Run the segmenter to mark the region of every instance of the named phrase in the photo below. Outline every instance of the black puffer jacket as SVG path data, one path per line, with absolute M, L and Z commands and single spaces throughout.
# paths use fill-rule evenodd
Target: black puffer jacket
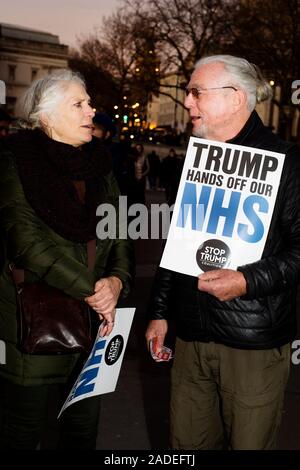
M 177 273 L 161 268 L 157 271 L 150 302 L 150 319 L 175 318 L 177 323 L 177 335 L 185 341 L 213 341 L 233 347 L 245 349 L 264 349 L 278 347 L 292 340 L 296 332 L 296 287 L 300 277 L 300 152 L 297 146 L 281 140 L 263 125 L 256 112 L 253 112 L 242 130 L 230 143 L 265 149 L 286 154 L 281 180 L 270 229 L 261 261 L 237 268 L 244 274 L 247 284 L 247 295 L 229 302 L 222 302 L 210 295 L 199 291 L 197 287 L 197 278 Z

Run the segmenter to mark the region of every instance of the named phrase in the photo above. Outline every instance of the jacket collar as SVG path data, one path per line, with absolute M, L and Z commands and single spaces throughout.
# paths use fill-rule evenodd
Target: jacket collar
M 256 111 L 253 111 L 244 126 L 241 130 L 235 137 L 231 139 L 226 141 L 226 142 L 234 144 L 245 145 L 247 145 L 247 142 L 250 136 L 252 136 L 254 132 L 259 130 L 263 128 L 264 126 Z

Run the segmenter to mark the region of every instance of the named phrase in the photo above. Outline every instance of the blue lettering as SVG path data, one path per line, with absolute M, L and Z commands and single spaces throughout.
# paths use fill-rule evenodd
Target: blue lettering
M 85 365 L 85 367 L 80 376 L 78 380 L 79 385 L 75 388 L 74 394 L 72 398 L 74 398 L 83 394 L 93 391 L 94 387 L 95 387 L 95 383 L 89 383 L 96 378 L 100 367 L 96 367 L 87 370 L 88 367 L 92 365 L 97 365 L 101 363 L 102 358 L 102 354 L 97 354 L 98 351 L 104 349 L 107 340 L 99 340 L 95 345 L 93 350 L 92 355 L 88 362 Z
M 99 369 L 98 367 L 87 370 L 84 370 L 80 376 L 79 379 L 79 384 L 77 388 L 75 389 L 74 393 L 73 398 L 93 391 L 95 386 L 95 382 L 92 382 L 97 376 Z
M 264 233 L 264 226 L 262 222 L 258 216 L 253 208 L 254 204 L 258 204 L 258 212 L 268 213 L 269 205 L 267 200 L 261 196 L 257 195 L 253 195 L 246 198 L 243 205 L 243 209 L 245 214 L 251 223 L 254 229 L 252 236 L 248 231 L 248 225 L 244 224 L 238 224 L 237 232 L 241 239 L 249 243 L 255 243 L 259 241 L 263 237 Z
M 201 231 L 204 224 L 210 197 L 212 194 L 212 187 L 203 185 L 200 189 L 199 199 L 197 201 L 197 184 L 186 181 L 182 198 L 177 223 L 177 227 L 185 227 L 187 223 L 187 218 L 191 212 L 191 229 Z M 228 237 L 232 237 L 236 222 L 236 218 L 241 198 L 241 193 L 236 191 L 231 192 L 230 199 L 227 207 L 224 207 L 223 203 L 226 190 L 220 188 L 216 188 L 213 197 L 212 205 L 208 220 L 206 232 L 216 234 L 221 217 L 225 218 L 222 235 Z M 240 238 L 246 242 L 251 243 L 256 243 L 264 236 L 264 225 L 258 215 L 258 212 L 264 213 L 268 213 L 269 208 L 269 204 L 266 198 L 258 195 L 251 195 L 246 198 L 243 204 L 243 210 L 245 215 L 251 224 L 238 223 L 237 228 L 237 233 Z M 249 234 L 250 224 L 254 227 L 251 232 L 254 232 Z M 259 205 L 257 209 L 253 208 L 255 204 Z
M 192 230 L 202 230 L 206 212 L 208 204 L 211 191 L 211 187 L 206 186 L 202 186 L 199 199 L 197 203 L 197 196 L 196 189 L 197 185 L 193 183 L 187 182 L 184 187 L 184 191 L 181 202 L 177 224 L 178 227 L 185 227 L 188 215 L 191 208 L 192 212 Z
M 95 353 L 98 351 L 104 349 L 106 342 L 106 340 L 101 340 L 97 342 L 94 348 L 93 353 L 91 357 L 87 363 L 86 362 L 85 368 L 86 368 L 92 365 L 100 364 L 102 357 L 103 356 Z
M 215 194 L 208 224 L 207 229 L 207 233 L 216 233 L 220 217 L 225 217 L 224 229 L 222 235 L 225 236 L 231 237 L 233 232 L 241 194 L 240 192 L 232 191 L 228 207 L 223 207 L 222 205 L 225 192 L 225 189 L 216 188 Z

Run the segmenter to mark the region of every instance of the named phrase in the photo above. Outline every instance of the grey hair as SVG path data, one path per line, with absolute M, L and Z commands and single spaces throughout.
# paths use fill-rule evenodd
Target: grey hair
M 41 114 L 44 114 L 49 117 L 55 110 L 60 101 L 63 99 L 66 89 L 71 83 L 75 82 L 81 85 L 85 88 L 86 86 L 83 78 L 80 74 L 69 69 L 56 69 L 48 75 L 33 82 L 29 89 L 26 91 L 21 100 L 21 110 L 19 122 L 19 127 L 28 129 L 43 128 L 44 126 L 41 119 Z
M 268 82 L 264 78 L 260 70 L 256 65 L 252 64 L 245 59 L 229 55 L 213 55 L 201 59 L 196 63 L 195 68 L 196 69 L 205 64 L 216 63 L 223 63 L 226 72 L 230 75 L 233 80 L 232 84 L 245 91 L 247 95 L 248 108 L 251 113 L 255 107 L 256 104 L 272 98 L 273 92 L 272 88 Z

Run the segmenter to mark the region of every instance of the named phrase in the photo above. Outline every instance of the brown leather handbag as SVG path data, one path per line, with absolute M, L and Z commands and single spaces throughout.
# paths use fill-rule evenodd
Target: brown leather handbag
M 66 354 L 82 352 L 89 353 L 93 345 L 92 324 L 92 315 L 96 316 L 92 309 L 84 302 L 73 298 L 57 288 L 53 287 L 42 281 L 31 283 L 24 283 L 24 270 L 12 267 L 12 275 L 16 286 L 17 294 L 18 346 L 21 351 L 28 354 L 41 355 Z M 88 268 L 92 272 L 95 262 L 96 240 L 87 243 L 88 257 Z

